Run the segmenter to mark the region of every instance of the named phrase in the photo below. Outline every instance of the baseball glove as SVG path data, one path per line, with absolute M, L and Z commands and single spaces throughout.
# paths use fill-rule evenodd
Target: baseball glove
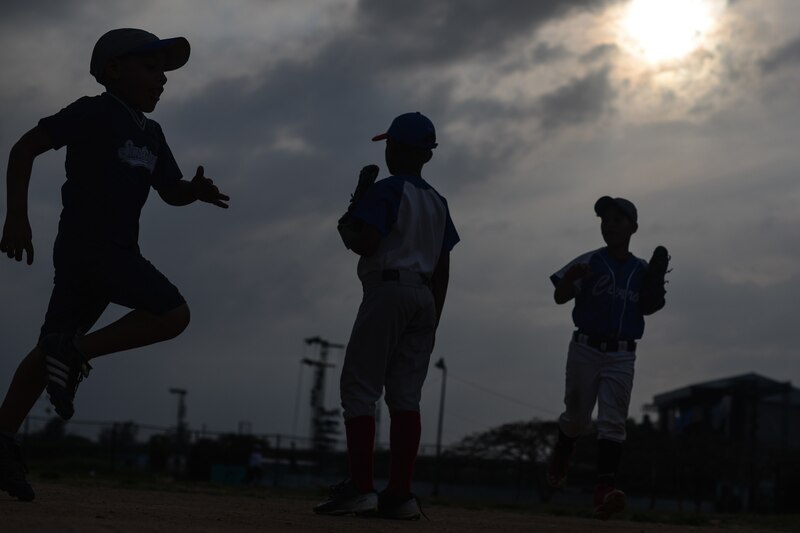
M 347 249 L 351 248 L 348 246 L 349 234 L 356 233 L 362 229 L 363 223 L 358 219 L 354 217 L 351 213 L 361 198 L 369 188 L 375 181 L 379 172 L 379 167 L 376 165 L 366 165 L 360 172 L 358 181 L 355 191 L 351 194 L 349 206 L 347 210 L 339 219 L 337 225 L 337 229 Z
M 666 274 L 670 272 L 669 263 L 671 257 L 664 246 L 657 246 L 654 251 L 650 260 L 644 277 L 640 294 L 640 298 L 641 308 L 644 315 L 650 315 L 661 309 L 665 306 L 665 296 L 666 292 L 665 285 L 667 282 L 665 278 Z

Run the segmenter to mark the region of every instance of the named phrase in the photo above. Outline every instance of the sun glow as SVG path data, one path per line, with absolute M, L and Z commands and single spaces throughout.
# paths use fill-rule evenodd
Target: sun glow
M 629 50 L 652 63 L 658 63 L 682 59 L 702 45 L 704 39 L 713 28 L 719 9 L 719 0 L 631 0 L 621 20 L 623 43 Z

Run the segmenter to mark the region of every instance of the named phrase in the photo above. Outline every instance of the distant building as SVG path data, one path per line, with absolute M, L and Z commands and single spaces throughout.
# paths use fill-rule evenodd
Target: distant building
M 735 442 L 748 442 L 755 434 L 757 446 L 769 449 L 800 450 L 800 389 L 792 386 L 790 382 L 780 382 L 752 373 L 690 385 L 654 396 L 654 406 L 658 411 L 660 429 L 674 435 L 689 432 L 713 432 Z
M 800 390 L 788 382 L 776 381 L 754 373 L 741 375 L 695 384 L 654 396 L 653 408 L 658 411 L 660 431 L 670 435 L 675 443 L 682 443 L 681 460 L 692 464 L 695 471 L 713 479 L 718 510 L 769 510 L 786 511 L 794 508 L 800 492 Z M 697 478 L 694 483 L 708 482 Z

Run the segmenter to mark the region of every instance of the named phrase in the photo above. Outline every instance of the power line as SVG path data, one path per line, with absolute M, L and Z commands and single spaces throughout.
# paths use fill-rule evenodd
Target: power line
M 555 412 L 539 406 L 534 405 L 506 394 L 498 392 L 481 385 L 463 379 L 456 376 L 451 373 L 449 377 L 460 383 L 474 388 L 483 392 L 505 400 L 549 415 L 556 416 L 559 414 Z

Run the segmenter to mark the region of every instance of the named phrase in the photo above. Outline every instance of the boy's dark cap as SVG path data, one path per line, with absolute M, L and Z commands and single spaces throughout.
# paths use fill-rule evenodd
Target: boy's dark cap
M 188 40 L 183 37 L 160 39 L 153 34 L 140 29 L 128 28 L 122 28 L 109 31 L 100 37 L 95 45 L 90 62 L 90 73 L 99 81 L 103 73 L 103 69 L 107 60 L 133 53 L 146 53 L 158 51 L 164 51 L 165 61 L 164 71 L 170 71 L 175 70 L 183 66 L 188 61 L 190 53 L 190 46 Z
M 615 207 L 624 213 L 626 217 L 634 223 L 638 223 L 638 213 L 634 204 L 628 200 L 623 198 L 614 198 L 607 196 L 603 196 L 597 200 L 594 206 L 594 210 L 598 217 L 603 215 L 601 214 L 609 207 Z
M 432 149 L 438 146 L 436 139 L 435 129 L 432 121 L 425 116 L 418 112 L 413 112 L 400 115 L 393 120 L 387 132 L 373 137 L 371 141 L 377 141 L 389 139 L 411 146 L 428 149 Z

